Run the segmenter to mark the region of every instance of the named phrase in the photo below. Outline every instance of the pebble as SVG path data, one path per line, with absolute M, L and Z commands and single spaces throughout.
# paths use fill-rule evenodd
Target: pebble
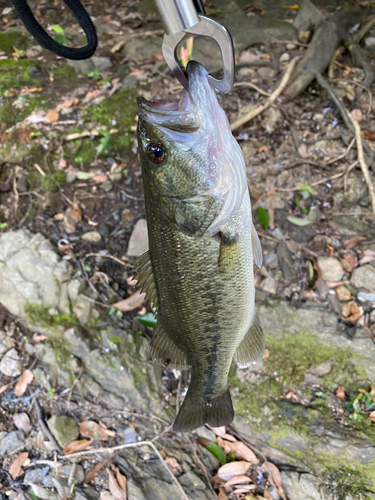
M 282 54 L 279 60 L 281 62 L 286 62 L 290 61 L 291 57 L 289 53 L 286 52 Z
M 275 228 L 271 233 L 272 236 L 279 241 L 281 241 L 285 239 L 285 237 L 283 231 L 279 228 Z
M 4 455 L 13 453 L 13 452 L 22 450 L 25 445 L 25 437 L 23 431 L 18 430 L 9 433 L 0 443 L 0 456 L 4 456 Z
M 26 471 L 23 482 L 24 485 L 30 485 L 31 483 L 40 484 L 42 481 L 45 474 L 44 473 L 44 469 L 40 468 L 36 468 L 31 470 Z
M 84 234 L 83 233 L 82 239 L 89 242 L 96 243 L 100 242 L 102 238 L 101 237 L 100 233 L 96 231 L 90 231 Z
M 0 356 L 1 356 L 11 349 L 13 345 L 10 338 L 2 331 L 0 331 Z
M 366 301 L 375 302 L 375 293 L 371 293 L 359 292 L 358 295 L 358 299 L 361 301 Z
M 57 416 L 53 415 L 47 422 L 49 428 L 51 432 L 54 436 L 61 447 L 64 448 L 70 443 L 78 438 L 79 434 L 79 430 L 77 425 L 74 419 L 70 417 L 64 416 Z
M 344 272 L 340 262 L 334 257 L 318 257 L 318 264 L 322 272 L 322 277 L 323 281 L 341 281 Z
M 264 291 L 271 294 L 276 294 L 276 290 L 277 284 L 276 286 L 276 281 L 273 277 L 269 276 L 262 282 L 261 286 Z
M 286 49 L 289 50 L 294 50 L 298 47 L 294 44 L 290 43 L 286 45 Z
M 372 265 L 368 264 L 367 265 L 361 266 L 355 269 L 354 270 L 351 277 L 351 284 L 358 288 L 363 288 L 371 292 L 375 292 L 375 269 Z
M 13 348 L 6 352 L 6 353 L 3 357 L 0 362 L 0 372 L 8 377 L 12 377 L 17 376 L 21 374 L 21 368 L 22 368 L 20 359 L 16 349 Z
M 336 288 L 336 294 L 339 300 L 343 301 L 347 301 L 350 300 L 351 296 L 351 294 L 349 290 L 346 287 L 342 285 L 341 285 Z
M 141 219 L 137 221 L 130 238 L 128 248 L 127 255 L 133 257 L 137 257 L 143 254 L 148 250 L 148 238 L 147 223 L 145 219 Z
M 264 266 L 265 264 L 266 268 L 272 269 L 276 269 L 277 268 L 279 264 L 277 256 L 275 253 L 271 253 L 263 256 Z

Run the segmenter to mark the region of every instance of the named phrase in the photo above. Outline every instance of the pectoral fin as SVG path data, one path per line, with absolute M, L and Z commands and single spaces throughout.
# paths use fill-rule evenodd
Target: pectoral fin
M 265 347 L 264 336 L 258 314 L 256 311 L 252 324 L 236 351 L 234 358 L 239 368 L 246 368 L 255 362 L 261 359 L 263 355 Z
M 235 275 L 239 269 L 240 263 L 240 259 L 238 249 L 238 239 L 237 235 L 230 236 L 223 233 L 219 233 L 221 239 L 220 246 L 218 264 L 220 274 L 228 278 Z
M 157 310 L 158 306 L 157 294 L 154 280 L 149 251 L 147 251 L 139 257 L 136 261 L 134 265 L 135 274 L 134 279 L 137 280 L 138 284 L 141 288 L 141 292 L 146 293 L 146 297 L 149 301 L 152 308 Z
M 252 225 L 251 238 L 252 242 L 252 246 L 253 256 L 254 262 L 258 268 L 261 268 L 262 266 L 263 259 L 262 254 L 262 250 L 259 238 L 253 223 Z
M 170 337 L 165 332 L 158 321 L 151 343 L 151 353 L 152 361 L 169 368 L 175 368 L 179 370 L 186 370 L 189 366 L 185 354 L 178 348 Z

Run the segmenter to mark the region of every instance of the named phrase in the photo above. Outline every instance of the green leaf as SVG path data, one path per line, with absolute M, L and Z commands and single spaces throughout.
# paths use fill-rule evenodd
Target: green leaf
M 2 229 L 6 229 L 7 225 L 7 223 L 5 222 L 0 222 L 0 230 Z
M 136 318 L 142 325 L 147 327 L 154 328 L 156 325 L 157 321 L 155 317 L 154 313 L 147 313 L 141 316 L 137 316 Z
M 292 216 L 288 216 L 287 219 L 290 222 L 298 226 L 306 226 L 311 224 L 313 222 L 306 219 L 302 219 Z
M 206 442 L 209 440 L 198 438 L 198 443 L 205 448 L 222 464 L 226 464 L 227 462 L 223 449 L 216 443 L 214 442 Z
M 269 216 L 267 212 L 264 208 L 259 206 L 257 210 L 258 220 L 265 230 L 267 230 L 269 226 Z
M 60 25 L 56 24 L 55 25 L 51 25 L 51 28 L 56 32 L 54 33 L 63 34 L 66 32 L 64 30 Z
M 357 299 L 357 291 L 349 284 L 344 284 L 344 287 L 348 289 L 353 296 L 353 297 Z
M 312 263 L 309 261 L 307 262 L 308 266 L 309 280 L 310 286 L 313 283 L 314 279 L 314 269 Z
M 31 488 L 29 492 L 32 499 L 33 500 L 38 500 L 35 494 Z
M 327 395 L 327 394 L 320 391 L 318 392 L 316 392 L 315 395 L 322 398 L 327 399 L 329 399 L 329 395 Z
M 299 188 L 302 192 L 302 196 L 304 191 L 306 191 L 308 194 L 315 195 L 315 191 L 312 186 L 305 184 L 307 185 L 303 185 Z
M 309 211 L 307 207 L 301 207 L 302 212 L 307 214 Z
M 60 44 L 64 44 L 65 38 L 65 37 L 66 36 L 58 34 L 60 35 L 57 35 L 53 38 L 55 42 L 56 42 Z

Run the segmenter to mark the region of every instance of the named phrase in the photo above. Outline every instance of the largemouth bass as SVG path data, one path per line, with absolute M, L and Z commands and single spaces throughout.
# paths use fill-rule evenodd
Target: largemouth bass
M 179 104 L 155 103 L 139 98 L 138 140 L 141 159 L 150 250 L 137 261 L 135 277 L 156 312 L 157 324 L 151 343 L 151 355 L 153 360 L 167 366 L 182 369 L 192 366 L 191 384 L 174 424 L 174 431 L 189 431 L 206 424 L 216 428 L 228 424 L 235 418 L 228 383 L 228 375 L 233 357 L 240 367 L 246 367 L 262 357 L 264 349 L 264 337 L 254 306 L 253 262 L 261 267 L 262 255 L 259 240 L 253 226 L 243 153 L 231 133 L 229 123 L 207 78 L 208 72 L 198 63 L 191 61 L 188 65 L 189 91 L 184 91 Z

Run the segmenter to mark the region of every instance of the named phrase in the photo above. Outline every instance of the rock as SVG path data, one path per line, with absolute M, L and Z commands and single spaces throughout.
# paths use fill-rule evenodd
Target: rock
M 282 272 L 284 279 L 289 281 L 296 278 L 296 272 L 293 260 L 292 259 L 291 253 L 286 245 L 285 241 L 280 241 L 277 247 L 277 256 L 281 266 Z
M 271 253 L 263 256 L 263 262 L 266 267 L 267 268 L 271 269 L 275 269 L 277 268 L 279 264 L 277 256 L 275 253 Z
M 70 66 L 74 68 L 77 73 L 86 76 L 90 73 L 95 70 L 95 65 L 92 59 L 94 58 L 89 58 L 91 59 L 79 60 L 68 60 L 67 62 L 68 66 Z
M 25 438 L 24 434 L 22 430 L 19 430 L 8 433 L 1 441 L 0 444 L 0 456 L 2 456 L 13 453 L 17 451 L 21 451 L 25 447 L 26 443 L 25 442 Z
M 8 351 L 13 347 L 13 345 L 10 338 L 7 336 L 5 332 L 1 331 L 0 332 L 0 357 Z
M 358 294 L 358 298 L 360 301 L 364 301 L 375 302 L 375 293 L 371 293 L 359 292 Z
M 21 374 L 21 370 L 22 368 L 20 359 L 16 349 L 13 348 L 6 352 L 6 353 L 3 357 L 0 362 L 0 372 L 5 375 L 9 377 L 15 377 Z
M 130 238 L 128 248 L 127 255 L 133 257 L 137 257 L 145 253 L 148 249 L 148 240 L 147 223 L 145 219 L 141 219 L 137 221 Z
M 99 70 L 104 71 L 112 66 L 112 63 L 109 57 L 104 57 L 92 56 L 91 59 L 93 62 L 96 68 L 101 69 Z
M 100 493 L 98 492 L 92 487 L 88 485 L 85 485 L 81 486 L 75 487 L 74 492 L 74 500 L 99 500 L 100 496 Z
M 78 426 L 73 418 L 65 416 L 57 416 L 53 415 L 52 417 L 48 419 L 47 424 L 51 432 L 54 436 L 61 447 L 63 448 L 73 441 L 77 439 L 79 435 L 79 431 Z
M 335 289 L 336 293 L 338 299 L 342 301 L 346 301 L 350 300 L 351 296 L 351 294 L 350 292 L 345 286 L 341 285 Z
M 276 71 L 273 69 L 269 67 L 261 67 L 257 69 L 257 72 L 260 77 L 265 80 L 269 80 L 275 77 L 276 75 Z
M 374 47 L 375 45 L 375 37 L 368 37 L 366 38 L 365 39 L 365 45 L 368 47 Z
M 350 216 L 341 215 L 329 220 L 329 226 L 335 231 L 342 235 L 347 236 L 367 236 L 369 239 L 375 235 L 375 224 L 361 220 L 356 219 Z
M 281 472 L 283 489 L 289 500 L 299 500 L 303 499 L 314 500 L 329 500 L 332 498 L 330 493 L 322 491 L 319 481 L 311 474 L 301 474 L 297 472 L 285 472 Z
M 262 289 L 267 293 L 276 294 L 276 290 L 277 286 L 276 281 L 273 277 L 269 276 L 261 283 L 261 285 Z
M 92 243 L 96 243 L 100 242 L 102 238 L 99 232 L 95 231 L 91 231 L 87 232 L 82 235 L 82 239 L 85 241 L 91 242 Z
M 280 228 L 276 228 L 272 231 L 271 232 L 272 236 L 279 241 L 281 241 L 285 239 L 285 236 L 283 232 Z
M 290 61 L 291 57 L 289 53 L 287 52 L 286 52 L 282 54 L 279 60 L 281 62 L 286 62 Z
M 51 471 L 44 479 L 42 484 L 46 487 L 54 487 L 53 478 L 57 477 L 59 481 L 63 480 L 63 482 L 67 484 L 69 478 L 71 474 L 73 465 L 64 465 L 59 467 L 58 467 L 55 475 L 55 470 Z M 72 479 L 75 483 L 80 484 L 84 481 L 85 476 L 84 471 L 82 465 L 75 465 L 74 474 L 72 477 Z
M 92 397 L 96 398 L 100 403 L 104 405 L 108 408 L 122 410 L 125 406 L 125 400 L 109 392 L 104 390 L 101 386 L 90 377 L 84 373 L 80 380 L 80 385 L 82 388 L 83 394 L 85 397 L 88 393 Z
M 343 269 L 339 260 L 334 257 L 318 257 L 317 261 L 320 268 L 322 272 L 322 277 L 323 281 L 340 281 L 342 278 L 344 273 Z
M 363 288 L 371 292 L 375 292 L 375 269 L 372 265 L 368 264 L 367 265 L 361 266 L 354 269 L 351 278 L 351 284 L 357 288 Z
M 48 471 L 48 467 L 44 468 L 46 469 L 38 468 L 33 469 L 25 471 L 25 475 L 23 480 L 23 484 L 26 485 L 30 485 L 31 483 L 40 484 L 45 476 L 45 472 Z

